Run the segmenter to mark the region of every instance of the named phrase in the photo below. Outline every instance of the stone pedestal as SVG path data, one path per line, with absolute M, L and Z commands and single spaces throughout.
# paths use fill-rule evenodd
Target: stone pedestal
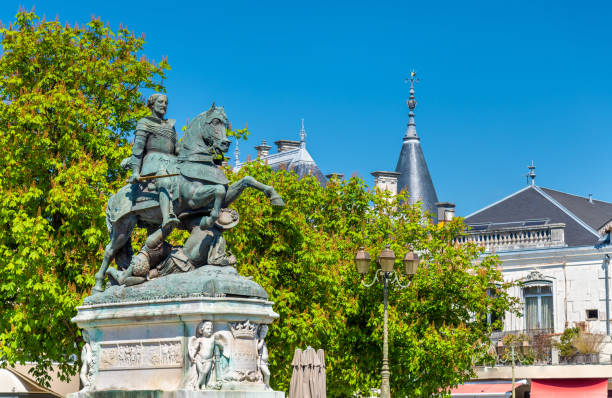
M 82 354 L 84 365 L 80 375 L 86 386 L 81 392 L 69 395 L 70 398 L 120 397 L 131 398 L 261 397 L 284 398 L 284 393 L 272 391 L 264 384 L 264 375 L 267 371 L 267 350 L 264 340 L 268 325 L 279 316 L 272 310 L 272 302 L 262 297 L 245 297 L 223 293 L 221 289 L 213 296 L 197 290 L 179 297 L 148 300 L 130 290 L 129 295 L 119 292 L 135 288 L 116 287 L 99 295 L 89 297 L 73 319 L 84 332 L 87 343 Z M 205 273 L 195 271 L 180 276 L 186 278 L 202 278 Z M 156 286 L 151 281 L 139 288 L 148 291 Z M 116 299 L 127 296 L 137 299 L 132 301 L 120 301 Z M 255 283 L 235 274 L 244 283 Z

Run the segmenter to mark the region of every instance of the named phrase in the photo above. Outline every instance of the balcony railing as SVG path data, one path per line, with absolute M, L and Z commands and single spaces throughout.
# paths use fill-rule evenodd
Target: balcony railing
M 529 222 L 492 224 L 471 225 L 465 236 L 461 236 L 455 240 L 459 243 L 471 242 L 485 247 L 486 251 L 500 251 L 519 250 L 533 248 L 544 248 L 565 247 L 564 233 L 565 223 L 558 223 L 538 225 L 529 225 Z
M 555 334 L 552 329 L 534 329 L 530 330 L 522 330 L 495 332 L 491 335 L 491 352 L 495 358 L 495 366 L 510 366 L 512 362 L 512 348 L 514 347 L 515 366 L 548 365 L 555 365 L 612 364 L 612 358 L 610 353 L 612 342 L 606 340 L 597 348 L 597 352 L 590 354 L 582 354 L 578 352 L 567 358 L 563 357 L 555 346 L 555 342 L 559 341 L 560 334 Z
M 552 363 L 552 342 L 554 334 L 552 329 L 531 329 L 527 330 L 513 331 L 494 332 L 491 337 L 496 357 L 496 365 L 502 365 L 511 363 L 512 359 L 511 349 L 514 345 L 515 364 L 519 365 L 523 364 L 528 365 L 544 365 Z

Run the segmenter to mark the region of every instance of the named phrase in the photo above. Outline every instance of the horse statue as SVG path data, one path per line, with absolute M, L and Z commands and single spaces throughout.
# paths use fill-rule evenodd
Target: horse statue
M 269 198 L 273 206 L 284 207 L 284 202 L 273 188 L 247 176 L 230 185 L 220 166 L 224 155 L 229 149 L 230 142 L 227 138 L 229 123 L 223 107 L 217 107 L 214 103 L 209 110 L 200 114 L 189 123 L 178 146 L 177 162 L 167 166 L 168 175 L 139 180 L 135 183 L 125 185 L 115 194 L 110 197 L 107 205 L 106 218 L 110 241 L 105 248 L 104 257 L 100 268 L 95 276 L 96 282 L 91 293 L 103 292 L 105 276 L 109 273 L 120 284 L 130 277 L 133 260 L 131 245 L 131 234 L 135 226 L 144 227 L 149 231 L 145 246 L 151 248 L 162 245 L 174 226 L 162 228 L 162 214 L 159 204 L 159 193 L 149 183 L 151 179 L 168 177 L 171 181 L 174 214 L 178 215 L 179 222 L 176 228 L 192 231 L 183 248 L 187 254 L 197 252 L 207 231 L 213 230 L 223 210 L 237 199 L 246 188 L 253 188 L 262 192 Z M 118 268 L 124 270 L 123 275 L 108 267 L 114 259 Z

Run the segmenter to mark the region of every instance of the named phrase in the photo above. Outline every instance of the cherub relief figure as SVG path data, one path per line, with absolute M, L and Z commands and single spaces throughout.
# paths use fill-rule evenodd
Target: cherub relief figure
M 200 390 L 208 387 L 215 388 L 219 387 L 210 383 L 215 358 L 215 348 L 222 349 L 222 346 L 217 342 L 218 338 L 213 333 L 213 323 L 209 320 L 203 320 L 198 326 L 196 330 L 196 336 L 191 338 L 189 343 L 188 350 L 190 361 L 195 365 L 197 377 L 192 387 Z
M 88 391 L 93 381 L 95 363 L 96 359 L 92 348 L 87 330 L 83 329 L 82 334 L 83 338 L 85 341 L 81 354 L 81 358 L 82 366 L 79 374 L 81 383 L 83 387 L 82 391 Z
M 261 373 L 264 383 L 267 389 L 270 389 L 270 380 L 269 361 L 267 345 L 266 346 L 265 340 L 268 330 L 268 326 L 265 324 L 261 324 L 259 328 L 258 335 L 257 349 L 258 351 L 258 368 Z

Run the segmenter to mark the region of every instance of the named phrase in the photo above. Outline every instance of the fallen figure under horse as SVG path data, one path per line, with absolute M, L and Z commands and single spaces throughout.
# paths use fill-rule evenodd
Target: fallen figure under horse
M 223 210 L 237 199 L 247 187 L 262 191 L 270 199 L 272 206 L 285 207 L 284 203 L 273 187 L 263 184 L 249 175 L 230 185 L 221 166 L 223 156 L 229 149 L 230 142 L 227 138 L 228 120 L 223 108 L 213 105 L 209 110 L 199 115 L 189 123 L 178 146 L 177 161 L 167 165 L 168 175 L 158 177 L 170 180 L 172 203 L 174 214 L 178 215 L 179 222 L 176 228 L 191 232 L 183 248 L 173 248 L 173 259 L 179 259 L 169 266 L 177 265 L 180 271 L 187 271 L 209 261 L 211 250 L 216 253 L 216 265 L 232 265 L 231 254 L 227 251 L 220 231 L 227 229 L 219 220 Z M 150 179 L 126 185 L 108 199 L 106 215 L 110 241 L 105 250 L 101 266 L 95 276 L 96 282 L 92 293 L 103 292 L 105 275 L 110 274 L 114 283 L 123 284 L 143 283 L 146 277 L 134 274 L 134 269 L 141 270 L 144 257 L 167 246 L 165 239 L 176 225 L 162 225 L 162 213 L 159 206 L 159 193 Z M 131 246 L 131 233 L 136 226 L 147 229 L 147 240 L 139 253 L 134 257 Z M 114 259 L 118 269 L 108 269 Z M 180 265 L 184 259 L 184 270 Z M 167 256 L 162 262 L 171 259 Z M 205 243 L 207 239 L 215 242 Z

